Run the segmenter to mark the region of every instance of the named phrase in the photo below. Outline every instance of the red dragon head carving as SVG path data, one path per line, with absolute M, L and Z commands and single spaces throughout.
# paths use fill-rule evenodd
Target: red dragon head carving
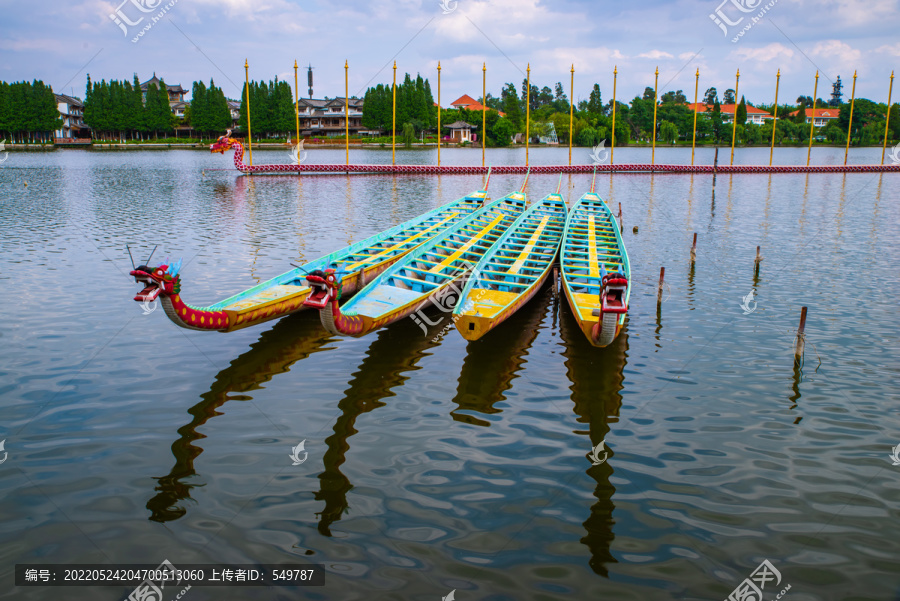
M 307 298 L 304 302 L 304 306 L 319 309 L 323 309 L 333 300 L 340 300 L 342 289 L 342 281 L 334 268 L 328 268 L 323 271 L 318 269 L 311 272 L 307 275 L 306 279 L 311 291 Z
M 173 264 L 164 264 L 154 268 L 144 265 L 139 266 L 129 273 L 134 277 L 136 282 L 141 283 L 145 286 L 133 299 L 139 302 L 151 302 L 161 295 L 168 296 L 180 293 L 180 278 L 179 271 L 181 267 L 181 259 Z
M 236 141 L 227 134 L 218 138 L 216 142 L 210 145 L 210 151 L 213 153 L 223 153 L 227 150 L 231 148 Z

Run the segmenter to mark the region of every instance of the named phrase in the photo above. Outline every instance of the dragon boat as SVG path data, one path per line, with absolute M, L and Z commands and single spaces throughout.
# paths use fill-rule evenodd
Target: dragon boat
M 309 273 L 335 267 L 342 275 L 343 294 L 354 293 L 402 257 L 414 249 L 465 220 L 479 210 L 488 199 L 487 182 L 484 189 L 442 206 L 406 222 L 294 269 L 212 305 L 201 307 L 190 306 L 181 299 L 181 262 L 156 266 L 140 265 L 130 272 L 137 282 L 145 286 L 133 299 L 148 304 L 159 298 L 167 316 L 176 324 L 182 327 L 195 330 L 229 332 L 276 319 L 303 309 L 310 290 L 304 277 Z
M 287 164 L 276 164 L 248 165 L 243 162 L 244 150 L 243 144 L 238 140 L 230 136 L 231 129 L 226 134 L 218 138 L 215 142 L 210 145 L 210 152 L 223 154 L 228 150 L 233 148 L 235 150 L 233 158 L 235 168 L 243 173 L 267 173 L 290 172 L 299 172 L 302 168 L 299 163 Z
M 564 231 L 560 258 L 563 286 L 566 297 L 580 328 L 594 347 L 605 347 L 612 343 L 624 325 L 630 293 L 630 264 L 618 224 L 608 206 L 594 191 L 593 181 L 590 191 L 582 196 L 569 212 Z
M 358 337 L 410 315 L 427 332 L 425 322 L 435 326 L 422 311 L 430 304 L 446 312 L 450 311 L 458 300 L 460 291 L 455 282 L 467 274 L 524 210 L 526 201 L 524 192 L 513 193 L 489 203 L 442 234 L 435 237 L 398 261 L 365 287 L 352 299 L 340 306 L 342 275 L 335 269 L 318 270 L 307 275 L 307 281 L 313 290 L 304 302 L 305 306 L 318 309 L 323 326 L 331 333 Z
M 559 192 L 562 178 L 556 192 L 547 196 L 527 209 L 482 258 L 474 269 L 475 276 L 468 279 L 453 313 L 453 321 L 460 334 L 468 340 L 476 340 L 504 321 L 533 297 L 546 280 L 552 269 L 561 241 L 567 214 L 566 204 Z

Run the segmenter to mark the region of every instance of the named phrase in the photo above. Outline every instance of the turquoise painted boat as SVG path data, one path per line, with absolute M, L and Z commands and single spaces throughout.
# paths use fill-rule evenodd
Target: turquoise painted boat
M 526 210 L 476 265 L 473 277 L 468 278 L 460 300 L 453 312 L 453 321 L 460 334 L 468 340 L 476 340 L 501 323 L 531 299 L 550 275 L 560 246 L 567 215 L 566 203 L 558 191 L 549 195 Z
M 524 210 L 526 203 L 525 193 L 512 193 L 488 204 L 442 234 L 435 237 L 398 261 L 342 306 L 338 304 L 342 282 L 340 270 L 330 269 L 312 273 L 306 278 L 313 290 L 304 305 L 319 309 L 323 325 L 331 333 L 358 337 L 410 315 L 427 331 L 422 310 L 433 305 L 445 311 L 451 310 L 458 301 L 460 290 L 455 284 L 458 279 L 466 275 Z
M 413 219 L 303 265 L 219 302 L 206 307 L 196 307 L 186 304 L 180 297 L 181 285 L 180 264 L 167 264 L 151 267 L 144 265 L 135 268 L 130 274 L 146 287 L 133 298 L 137 302 L 151 303 L 159 298 L 168 317 L 179 326 L 195 330 L 229 332 L 282 317 L 303 309 L 310 290 L 305 278 L 308 273 L 335 267 L 342 273 L 343 292 L 348 295 L 354 293 L 406 254 L 438 235 L 457 225 L 480 209 L 489 198 L 485 189 L 435 209 Z
M 630 264 L 618 224 L 608 206 L 595 191 L 592 183 L 591 191 L 582 196 L 570 210 L 566 223 L 560 255 L 563 285 L 566 297 L 581 330 L 594 346 L 605 347 L 612 343 L 624 325 L 630 293 Z

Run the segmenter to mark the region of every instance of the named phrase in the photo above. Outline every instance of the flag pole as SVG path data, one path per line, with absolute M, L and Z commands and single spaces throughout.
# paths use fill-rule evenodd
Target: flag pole
M 610 160 L 610 166 L 614 163 L 615 134 L 616 114 L 616 95 L 617 73 L 617 66 L 614 66 L 614 82 L 612 116 L 612 132 L 611 137 Z
M 441 65 L 439 60 L 437 68 L 438 72 L 438 94 L 437 125 L 437 158 L 438 166 L 441 166 L 441 138 L 442 134 L 441 123 Z
M 810 122 L 809 142 L 808 146 L 807 167 L 810 164 L 811 152 L 815 121 L 815 115 L 817 103 L 817 87 L 819 76 L 818 70 L 817 69 L 815 79 L 814 96 L 813 113 Z M 804 107 L 804 115 L 806 111 Z
M 296 132 L 297 154 L 297 160 L 299 165 L 299 145 L 300 141 L 299 126 L 299 104 L 298 71 L 298 65 L 295 58 L 294 70 L 295 72 L 295 120 Z
M 574 64 L 572 64 L 571 71 L 570 96 L 570 107 L 569 140 L 569 160 L 568 164 L 572 166 L 572 156 L 573 134 L 574 108 Z
M 885 156 L 888 132 L 888 128 L 890 116 L 891 108 L 892 87 L 893 87 L 894 74 L 893 69 L 890 78 L 890 83 L 887 107 L 886 121 L 882 156 L 881 163 L 883 166 Z
M 776 79 L 776 87 L 775 98 L 773 127 L 770 150 L 770 157 L 769 164 L 771 167 L 773 160 L 774 145 L 775 139 L 775 134 L 777 125 L 778 103 L 777 105 L 780 82 L 780 69 L 778 69 Z
M 396 164 L 395 163 L 396 131 L 396 61 L 394 61 L 393 70 L 393 84 L 392 89 L 393 93 L 392 110 L 392 165 Z
M 526 91 L 526 130 L 525 134 L 526 138 L 526 166 L 529 166 L 529 156 L 530 134 L 530 62 L 527 66 Z
M 248 139 L 248 158 L 249 166 L 252 166 L 252 135 L 251 130 L 250 107 L 250 95 L 249 72 L 249 65 L 247 59 L 245 59 L 245 75 L 246 89 L 245 97 L 246 95 L 247 115 Z
M 349 67 L 347 59 L 345 62 L 345 131 L 346 153 L 346 164 L 349 165 L 349 99 L 348 92 L 349 94 L 348 79 Z
M 739 87 L 739 68 L 736 74 L 736 82 L 734 102 L 733 109 L 733 131 L 731 149 L 731 153 L 730 164 L 733 165 L 735 143 L 736 141 L 737 112 L 737 99 Z
M 696 71 L 695 88 L 694 117 L 693 122 L 692 150 L 692 154 L 691 165 L 694 165 L 695 150 L 696 138 L 696 129 L 698 113 L 698 108 L 697 104 L 698 100 L 699 74 L 699 67 Z
M 655 164 L 655 149 L 656 139 L 657 117 L 658 95 L 658 65 L 655 71 L 654 98 L 654 116 L 653 121 L 652 144 L 651 164 Z
M 486 116 L 488 108 L 487 106 L 486 91 L 486 63 L 483 63 L 483 93 L 482 97 L 483 103 L 482 111 L 483 115 L 482 132 L 482 167 L 486 166 L 485 165 L 486 131 Z
M 849 147 L 851 137 L 853 114 L 854 110 L 855 98 L 855 89 L 857 76 L 857 72 L 854 71 L 852 91 L 851 100 L 851 106 L 848 127 L 847 140 L 845 150 L 844 165 L 846 165 L 848 157 Z

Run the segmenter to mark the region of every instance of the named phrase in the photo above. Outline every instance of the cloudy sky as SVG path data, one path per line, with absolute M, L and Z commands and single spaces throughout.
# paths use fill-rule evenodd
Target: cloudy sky
M 406 72 L 430 77 L 436 95 L 436 66 L 442 62 L 442 105 L 465 93 L 480 97 L 482 62 L 487 62 L 488 91 L 497 95 L 504 82 L 514 82 L 519 89 L 529 62 L 533 83 L 541 87 L 563 81 L 568 93 L 570 65 L 575 65 L 575 100 L 585 99 L 596 81 L 606 102 L 612 97 L 613 66 L 618 66 L 618 98 L 626 101 L 653 84 L 654 70 L 658 65 L 660 92 L 681 89 L 692 99 L 695 70 L 700 69 L 700 92 L 713 85 L 721 92 L 734 85 L 736 69 L 741 69 L 739 92 L 753 102 L 772 102 L 777 69 L 782 69 L 780 99 L 793 101 L 799 95 L 812 95 L 815 71 L 820 68 L 819 97 L 829 98 L 832 80 L 841 75 L 849 99 L 853 71 L 858 69 L 857 96 L 886 101 L 890 72 L 900 66 L 900 3 L 896 0 L 638 0 L 629 2 L 598 0 L 349 0 L 129 0 L 83 0 L 35 2 L 0 0 L 3 17 L 0 27 L 0 81 L 42 79 L 57 91 L 83 96 L 87 72 L 94 79 L 131 78 L 136 71 L 143 82 L 155 72 L 170 84 L 179 83 L 188 89 L 194 80 L 213 78 L 230 98 L 239 96 L 247 58 L 252 79 L 293 79 L 293 61 L 315 67 L 315 97 L 343 95 L 344 60 L 350 62 L 349 94 L 361 95 L 369 84 L 390 82 L 392 60 L 397 59 L 399 78 Z M 305 71 L 300 72 L 301 95 L 306 96 Z M 900 98 L 900 84 L 893 97 Z

